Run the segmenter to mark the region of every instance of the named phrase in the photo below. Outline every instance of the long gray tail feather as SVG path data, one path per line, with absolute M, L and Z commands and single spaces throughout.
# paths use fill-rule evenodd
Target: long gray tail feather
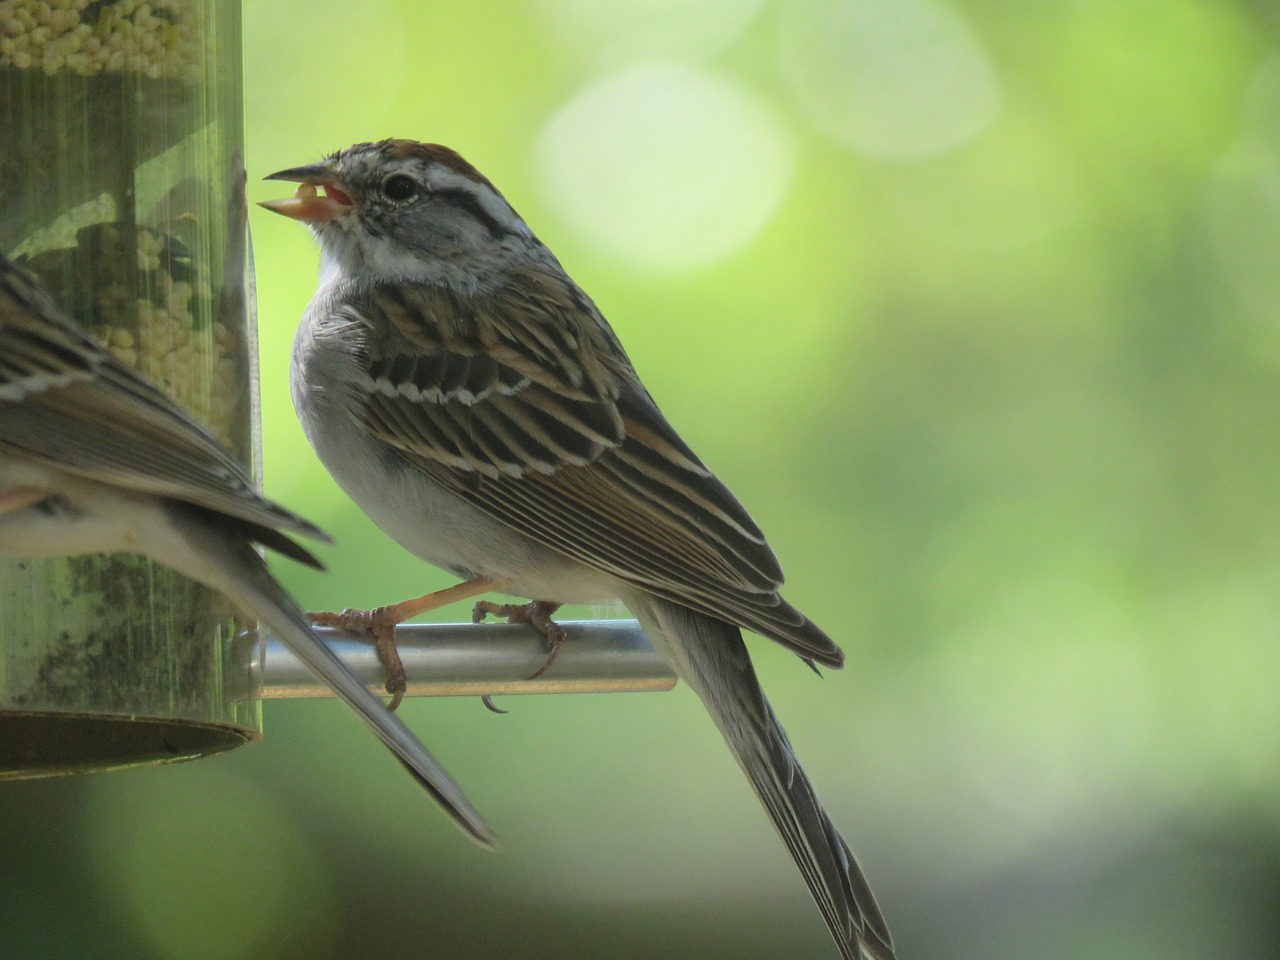
M 655 646 L 703 702 L 752 785 L 796 863 L 845 960 L 894 960 L 892 938 L 871 890 L 854 857 L 819 802 L 757 680 L 739 628 L 645 593 L 625 598 Z
M 196 557 L 157 558 L 223 593 L 244 612 L 293 650 L 319 678 L 353 709 L 466 834 L 485 847 L 497 848 L 497 839 L 451 777 L 398 716 L 356 678 L 314 632 L 307 617 L 272 576 L 260 556 L 239 532 L 196 508 L 174 505 L 169 511 Z

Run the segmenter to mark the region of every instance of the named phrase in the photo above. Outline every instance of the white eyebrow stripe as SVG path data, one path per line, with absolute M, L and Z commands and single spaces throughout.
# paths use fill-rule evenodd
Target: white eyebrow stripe
M 528 237 L 532 237 L 532 232 L 510 205 L 496 190 L 439 164 L 434 164 L 428 172 L 427 184 L 429 188 L 444 191 L 462 191 L 475 198 L 480 207 L 491 217 L 510 231 Z

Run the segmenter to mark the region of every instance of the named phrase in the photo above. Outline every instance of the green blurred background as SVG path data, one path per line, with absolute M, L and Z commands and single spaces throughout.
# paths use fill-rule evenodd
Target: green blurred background
M 256 178 L 361 140 L 400 135 L 453 145 L 495 181 L 608 315 L 664 411 L 766 529 L 789 574 L 788 596 L 843 643 L 849 666 L 820 681 L 780 648 L 752 642 L 765 685 L 816 785 L 875 886 L 905 959 L 1280 957 L 1280 535 L 1274 486 L 1280 459 L 1280 8 L 1253 0 L 709 0 L 464 2 L 245 0 L 248 163 L 254 201 L 289 189 Z M 834 950 L 794 868 L 692 694 L 506 698 L 503 718 L 472 700 L 407 701 L 400 712 L 456 775 L 505 842 L 497 856 L 466 843 L 345 709 L 333 702 L 269 703 L 263 744 L 199 763 L 56 782 L 6 784 L 0 794 L 0 937 L 6 957 L 189 960 L 380 957 L 834 957 Z M 450 582 L 391 543 L 329 482 L 293 418 L 286 377 L 291 333 L 314 288 L 316 248 L 299 225 L 257 210 L 251 221 L 257 253 L 266 489 L 335 533 L 328 577 L 277 566 L 306 607 L 376 606 Z

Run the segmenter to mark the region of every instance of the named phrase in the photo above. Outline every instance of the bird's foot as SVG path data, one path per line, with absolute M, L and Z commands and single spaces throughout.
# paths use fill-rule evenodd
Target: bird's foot
M 388 705 L 392 711 L 400 705 L 407 687 L 407 676 L 395 641 L 395 628 L 399 623 L 444 605 L 502 586 L 501 582 L 485 577 L 474 578 L 440 590 L 393 604 L 368 610 L 346 609 L 339 613 L 325 612 L 308 613 L 314 623 L 371 636 L 379 660 L 387 674 L 385 688 L 392 698 Z
M 338 612 L 308 612 L 314 624 L 332 627 L 360 635 L 366 635 L 370 637 L 379 661 L 386 673 L 385 690 L 392 697 L 387 707 L 392 711 L 396 710 L 402 701 L 407 687 L 407 677 L 395 640 L 395 628 L 401 620 L 397 618 L 394 606 L 385 606 L 367 610 L 348 608 Z
M 565 638 L 565 630 L 552 619 L 552 615 L 562 604 L 550 601 L 534 600 L 524 604 L 503 604 L 482 600 L 473 605 L 473 622 L 480 623 L 488 615 L 505 617 L 508 623 L 530 624 L 543 636 L 549 654 L 542 665 L 526 679 L 531 680 L 539 678 L 551 667 Z

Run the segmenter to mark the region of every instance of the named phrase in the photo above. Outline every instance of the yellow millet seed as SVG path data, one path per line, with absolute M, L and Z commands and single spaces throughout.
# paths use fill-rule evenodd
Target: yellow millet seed
M 172 306 L 179 307 L 185 307 L 190 301 L 194 292 L 191 284 L 184 281 L 179 281 L 173 283 L 170 289 L 168 301 Z

